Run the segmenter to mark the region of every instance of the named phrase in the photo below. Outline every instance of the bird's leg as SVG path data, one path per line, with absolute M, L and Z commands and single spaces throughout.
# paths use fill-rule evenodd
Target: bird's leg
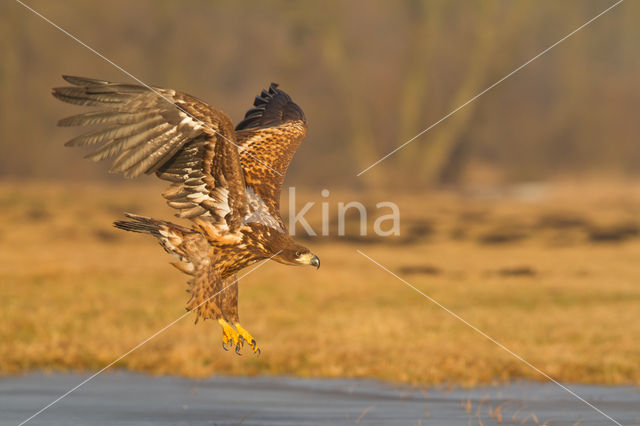
M 238 323 L 235 323 L 235 328 L 242 339 L 249 345 L 256 355 L 260 355 L 261 351 L 252 335 Z
M 239 352 L 242 347 L 242 342 L 241 337 L 237 330 L 226 321 L 222 317 L 217 320 L 222 327 L 223 338 L 222 336 L 222 345 L 225 350 L 229 350 L 229 347 L 235 347 L 235 351 L 239 354 Z

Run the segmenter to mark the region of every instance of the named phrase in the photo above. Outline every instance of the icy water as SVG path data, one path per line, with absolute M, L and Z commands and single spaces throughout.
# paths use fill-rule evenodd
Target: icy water
M 102 374 L 27 423 L 31 425 L 127 425 L 136 426 L 167 425 L 322 425 L 358 424 L 367 425 L 492 425 L 498 424 L 595 425 L 615 424 L 556 385 L 524 382 L 501 386 L 482 387 L 471 390 L 435 388 L 420 390 L 390 385 L 370 380 L 307 379 L 275 377 L 244 378 L 224 377 L 196 380 L 168 377 L 153 377 L 123 372 Z M 90 375 L 74 374 L 30 375 L 0 379 L 0 425 L 17 425 Z M 623 425 L 634 425 L 640 423 L 640 388 L 570 385 L 571 389 Z

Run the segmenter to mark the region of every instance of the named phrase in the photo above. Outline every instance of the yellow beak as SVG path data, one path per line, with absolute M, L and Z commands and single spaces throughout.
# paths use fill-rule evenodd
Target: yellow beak
M 299 263 L 306 265 L 310 265 L 315 267 L 318 268 L 320 267 L 320 260 L 318 257 L 311 253 L 305 253 L 300 256 L 297 259 Z

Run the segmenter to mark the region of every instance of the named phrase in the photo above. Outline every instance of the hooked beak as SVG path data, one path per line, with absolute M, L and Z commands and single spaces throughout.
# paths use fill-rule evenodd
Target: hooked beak
M 304 265 L 309 265 L 318 268 L 320 267 L 320 260 L 318 257 L 311 253 L 307 252 L 298 257 L 297 260 L 298 263 Z

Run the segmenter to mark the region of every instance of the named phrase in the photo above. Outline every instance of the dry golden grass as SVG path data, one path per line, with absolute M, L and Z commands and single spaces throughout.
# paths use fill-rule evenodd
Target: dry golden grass
M 393 240 L 320 238 L 307 242 L 322 259 L 322 269 L 295 268 L 269 263 L 240 282 L 240 311 L 243 324 L 258 340 L 263 350 L 261 358 L 222 351 L 218 324 L 208 321 L 194 326 L 192 316 L 187 317 L 118 363 L 115 367 L 153 373 L 200 377 L 215 374 L 275 374 L 335 377 L 373 377 L 391 381 L 427 384 L 448 382 L 466 385 L 520 378 L 542 380 L 538 374 L 358 254 L 355 249 L 362 250 L 559 381 L 640 384 L 640 310 L 638 213 L 640 209 L 640 193 L 638 185 L 585 189 L 585 185 L 565 185 L 550 192 L 543 201 L 519 201 L 518 196 L 476 199 L 443 193 L 415 196 L 368 194 L 364 199 L 397 199 L 402 209 L 402 236 Z M 172 211 L 164 206 L 156 186 L 47 185 L 3 183 L 0 189 L 0 375 L 39 369 L 97 370 L 184 313 L 186 277 L 168 265 L 168 256 L 149 238 L 114 230 L 110 223 L 124 211 L 169 218 Z M 340 201 L 356 199 L 354 194 L 341 193 Z

